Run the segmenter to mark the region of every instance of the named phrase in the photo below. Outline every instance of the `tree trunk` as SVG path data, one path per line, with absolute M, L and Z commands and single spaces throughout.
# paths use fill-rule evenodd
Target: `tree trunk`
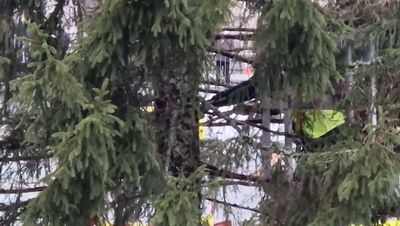
M 156 83 L 155 89 L 158 97 L 155 102 L 155 111 L 156 113 L 155 122 L 158 150 L 165 168 L 174 176 L 183 176 L 187 177 L 197 170 L 199 163 L 199 155 L 198 108 L 199 105 L 196 96 L 197 87 L 187 70 L 183 59 L 176 55 L 164 57 L 165 61 L 161 63 L 161 68 L 160 79 Z M 194 191 L 198 193 L 198 200 L 194 200 L 194 205 L 200 206 L 200 197 L 199 180 L 180 189 Z

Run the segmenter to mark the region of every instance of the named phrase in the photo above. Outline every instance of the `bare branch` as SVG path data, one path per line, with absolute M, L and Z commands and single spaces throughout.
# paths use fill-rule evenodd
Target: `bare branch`
M 221 169 L 217 167 L 207 163 L 201 163 L 205 165 L 206 165 L 207 170 L 209 174 L 209 175 L 222 177 L 225 178 L 240 180 L 245 181 L 249 181 L 259 183 L 261 182 L 260 177 L 259 177 L 255 175 L 249 175 L 241 174 L 233 172 L 223 169 Z M 268 180 L 264 181 L 262 182 L 271 182 Z
M 223 201 L 212 198 L 207 198 L 205 199 L 212 202 L 216 202 L 216 203 L 225 205 L 230 206 L 236 208 L 243 209 L 251 211 L 258 213 L 259 213 L 261 212 L 257 209 L 249 207 L 236 204 L 230 203 Z
M 8 204 L 0 203 L 0 212 L 14 211 L 15 210 L 19 208 L 21 208 L 27 206 L 32 199 L 24 201 Z
M 33 155 L 31 156 L 23 156 L 5 157 L 0 157 L 0 162 L 10 162 L 27 161 L 36 160 L 47 159 L 51 157 L 51 155 Z
M 213 52 L 232 59 L 250 64 L 254 63 L 253 62 L 253 60 L 249 58 L 241 56 L 237 54 L 229 53 L 231 52 L 220 49 L 212 49 L 211 52 Z
M 227 122 L 217 122 L 207 121 L 209 122 L 199 123 L 200 126 L 213 127 L 220 127 L 229 126 L 231 125 Z M 260 123 L 261 120 L 259 119 L 251 119 L 249 120 L 241 121 L 239 122 L 248 123 Z M 272 118 L 271 121 L 271 123 L 283 123 L 283 119 L 276 119 Z
M 248 41 L 253 39 L 254 38 L 254 34 L 249 34 L 245 33 L 247 34 L 216 34 L 215 37 L 216 40 L 223 39 L 231 39 L 244 41 Z
M 252 182 L 244 181 L 228 180 L 223 180 L 225 181 L 219 181 L 218 183 L 224 186 L 236 186 L 236 185 L 252 187 L 259 187 L 260 185 L 256 183 Z
M 222 28 L 222 31 L 229 31 L 244 32 L 255 32 L 256 30 L 257 29 L 251 28 L 245 28 L 239 27 L 235 28 L 229 27 L 225 27 L 227 28 Z
M 279 135 L 292 138 L 296 138 L 298 137 L 294 135 L 289 133 L 276 131 L 270 129 L 264 126 L 251 122 L 240 121 L 232 118 L 219 111 L 218 108 L 214 107 L 214 106 L 207 102 L 204 103 L 205 108 L 211 110 L 218 116 L 226 120 L 231 126 L 240 131 L 241 130 L 237 127 L 238 125 L 251 126 L 276 135 Z
M 25 188 L 21 188 L 1 189 L 0 187 L 0 194 L 17 194 L 26 193 L 39 192 L 44 190 L 45 188 L 46 190 L 46 186 L 39 186 L 41 187 Z
M 214 94 L 219 93 L 222 91 L 210 89 L 200 88 L 198 88 L 199 93 L 200 92 L 209 93 L 216 93 Z

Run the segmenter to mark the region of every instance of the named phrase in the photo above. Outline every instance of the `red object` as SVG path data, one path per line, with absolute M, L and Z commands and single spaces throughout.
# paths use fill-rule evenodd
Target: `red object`
M 97 217 L 93 217 L 95 218 L 90 219 L 87 225 L 90 226 L 94 226 L 98 225 L 99 221 Z
M 225 221 L 214 224 L 214 226 L 232 226 L 231 221 L 227 220 L 228 221 Z
M 252 76 L 253 72 L 253 71 L 252 67 L 247 67 L 243 69 L 243 74 L 249 77 Z

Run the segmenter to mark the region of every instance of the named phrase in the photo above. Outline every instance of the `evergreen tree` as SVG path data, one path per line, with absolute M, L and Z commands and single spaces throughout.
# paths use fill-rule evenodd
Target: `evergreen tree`
M 345 225 L 356 224 L 371 225 L 397 214 L 400 160 L 399 111 L 399 6 L 396 1 L 328 1 L 323 5 L 310 0 L 254 0 L 242 5 L 257 16 L 257 28 L 252 30 L 241 28 L 224 28 L 250 33 L 224 37 L 253 42 L 250 49 L 256 56 L 247 58 L 222 49 L 213 49 L 217 40 L 225 35 L 220 32 L 230 19 L 231 10 L 238 1 L 218 0 L 199 1 L 191 0 L 140 1 L 107 0 L 96 3 L 97 9 L 87 14 L 89 1 L 0 1 L 0 78 L 1 82 L 3 139 L 1 143 L 1 194 L 16 194 L 14 202 L 6 204 L 0 199 L 0 223 L 6 225 L 21 223 L 25 225 L 78 225 L 103 224 L 112 214 L 112 224 L 118 225 L 137 220 L 147 212 L 157 225 L 201 225 L 202 203 L 211 199 L 208 191 L 236 184 L 248 184 L 261 188 L 264 196 L 255 212 L 262 225 Z M 252 64 L 255 70 L 254 76 L 248 81 L 219 93 L 209 101 L 203 99 L 204 84 L 216 83 L 209 74 L 213 69 L 211 52 Z M 335 111 L 345 115 L 345 123 L 321 137 L 314 137 L 309 134 L 316 128 L 315 118 L 321 108 Z M 199 121 L 204 115 L 208 120 L 203 126 L 211 126 L 222 122 L 238 131 L 237 137 L 226 140 L 199 140 Z M 236 171 L 258 155 L 264 156 L 265 173 L 261 176 L 240 174 Z M 289 151 L 277 144 L 265 144 L 265 134 L 276 134 L 294 141 L 297 148 Z M 283 121 L 276 116 L 283 114 L 287 117 L 293 115 L 294 131 L 287 127 L 285 132 L 272 131 L 267 124 Z M 249 114 L 248 120 L 237 120 L 230 115 L 246 107 L 241 113 Z M 286 109 L 264 105 L 277 99 L 288 104 Z M 282 161 L 269 168 L 273 152 L 280 154 Z M 236 105 L 231 112 L 221 112 L 218 106 Z M 23 199 L 24 192 L 40 192 L 32 199 Z M 68 25 L 72 25 L 78 30 L 72 35 L 67 35 Z M 252 99 L 255 104 L 251 109 L 243 101 Z M 264 132 L 263 138 L 253 134 L 254 130 Z M 295 169 L 290 168 L 289 160 L 295 158 Z M 36 181 L 35 187 L 26 187 L 29 181 Z M 145 110 L 153 106 L 154 111 Z

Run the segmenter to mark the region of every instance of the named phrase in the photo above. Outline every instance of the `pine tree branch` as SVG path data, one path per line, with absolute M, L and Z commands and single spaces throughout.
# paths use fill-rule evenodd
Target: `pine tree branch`
M 41 155 L 23 156 L 5 157 L 0 157 L 0 162 L 12 162 L 25 161 L 38 160 L 47 159 L 51 157 L 51 155 L 49 154 L 45 155 Z
M 238 27 L 234 28 L 230 27 L 225 27 L 227 28 L 222 28 L 222 31 L 229 31 L 244 32 L 255 32 L 256 30 L 257 29 L 251 28 L 246 28 Z
M 198 88 L 199 93 L 200 92 L 209 93 L 215 93 L 216 94 L 221 92 L 218 90 L 208 89 L 202 88 Z
M 0 141 L 0 149 L 3 150 L 15 150 L 19 149 L 21 145 L 20 144 L 21 141 L 16 139 L 7 139 Z
M 201 162 L 201 164 L 205 165 L 208 173 L 212 176 L 217 176 L 225 178 L 234 179 L 244 181 L 249 181 L 259 183 L 261 182 L 260 177 L 259 177 L 255 175 L 249 175 L 241 174 L 233 172 L 223 169 L 221 169 L 213 165 L 207 163 Z M 262 181 L 265 182 L 270 182 L 270 180 L 265 180 L 267 181 Z
M 244 181 L 228 180 L 224 180 L 222 181 L 218 181 L 218 183 L 224 186 L 238 186 L 236 185 L 251 187 L 259 187 L 260 185 L 256 183 L 252 182 Z
M 226 88 L 232 88 L 239 84 L 239 83 L 232 82 L 229 84 L 224 84 L 220 82 L 210 81 L 203 81 L 202 83 L 206 85 L 210 85 L 219 86 Z
M 238 0 L 236 1 L 243 2 L 255 2 L 255 0 Z
M 18 188 L 12 189 L 14 188 L 8 189 L 1 189 L 0 187 L 0 194 L 19 194 L 26 193 L 39 192 L 44 190 L 48 187 L 44 186 L 39 186 L 41 187 L 24 188 Z
M 223 49 L 226 51 L 236 53 L 243 51 L 250 50 L 248 51 L 252 51 L 254 49 L 251 47 L 241 47 L 239 48 L 227 49 Z
M 254 34 L 216 34 L 215 37 L 216 40 L 223 39 L 231 39 L 244 41 L 248 41 L 253 39 L 254 38 Z
M 21 208 L 27 206 L 32 199 L 29 199 L 29 200 L 13 203 L 10 204 L 0 203 L 0 212 L 4 212 L 13 211 L 19 208 Z
M 239 61 L 244 62 L 250 64 L 254 63 L 253 62 L 253 60 L 249 58 L 241 56 L 240 55 L 231 53 L 228 51 L 220 49 L 213 49 L 210 51 L 214 53 L 221 54 L 223 56 Z
M 236 130 L 241 131 L 239 127 L 238 129 L 238 125 L 241 125 L 254 127 L 259 129 L 273 134 L 287 137 L 292 138 L 296 138 L 298 137 L 294 135 L 289 133 L 276 131 L 270 129 L 264 126 L 256 124 L 257 123 L 241 121 L 231 118 L 220 111 L 215 107 L 209 103 L 208 102 L 204 102 L 204 105 L 205 109 L 210 110 L 218 116 L 226 120 L 230 125 L 236 129 Z
M 13 203 L 9 204 L 0 203 L 0 212 L 3 212 L 0 217 L 0 225 L 14 225 L 14 224 L 19 216 L 20 216 L 25 209 L 26 205 L 28 204 L 30 200 L 26 200 L 28 201 L 17 201 Z
M 222 127 L 229 126 L 231 125 L 227 122 L 217 122 L 207 121 L 209 122 L 199 123 L 200 126 L 213 127 Z M 261 120 L 259 119 L 250 119 L 248 120 L 242 121 L 240 122 L 247 123 L 260 123 Z M 283 123 L 283 119 L 276 119 L 272 118 L 271 121 L 271 123 L 281 124 Z
M 253 208 L 249 207 L 236 204 L 232 203 L 230 203 L 220 200 L 212 198 L 207 198 L 205 199 L 212 202 L 216 202 L 216 203 L 225 205 L 230 206 L 236 208 L 243 209 L 251 211 L 258 213 L 261 213 L 260 210 Z

